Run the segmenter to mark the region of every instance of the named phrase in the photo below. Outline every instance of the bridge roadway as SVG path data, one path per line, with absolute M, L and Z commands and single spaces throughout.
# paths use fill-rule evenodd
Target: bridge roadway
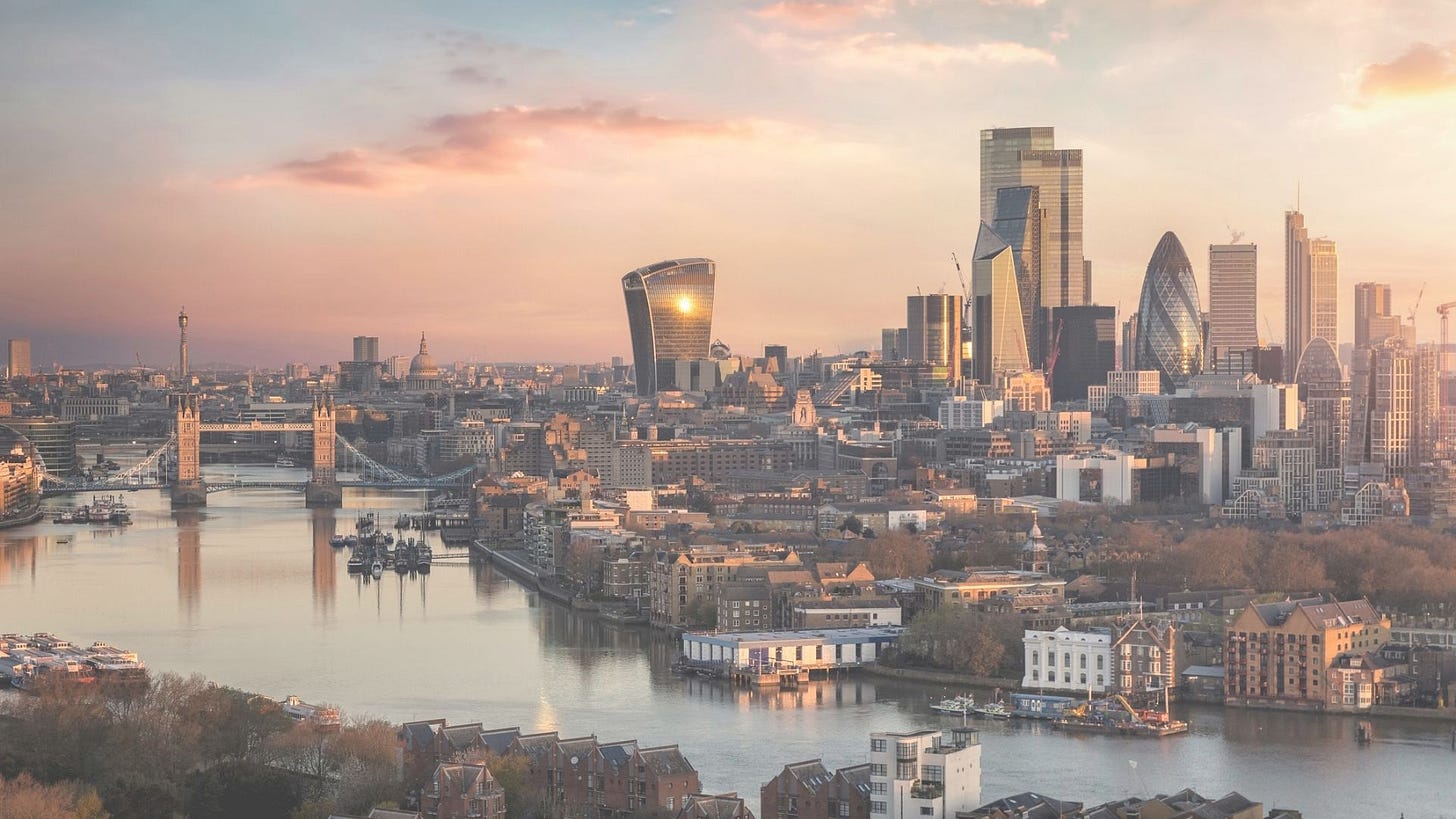
M 171 484 L 149 483 L 115 484 L 98 483 L 43 487 L 41 496 L 46 497 L 84 493 L 116 492 L 138 490 L 165 489 Z M 459 481 L 426 480 L 416 483 L 381 481 L 346 481 L 338 481 L 340 488 L 413 489 L 458 489 L 466 486 Z M 208 493 L 239 489 L 280 489 L 303 492 L 307 487 L 309 481 L 223 481 L 206 483 Z

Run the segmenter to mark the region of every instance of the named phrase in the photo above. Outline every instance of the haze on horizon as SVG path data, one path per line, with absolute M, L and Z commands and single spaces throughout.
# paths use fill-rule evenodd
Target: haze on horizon
M 969 252 L 977 231 L 978 131 L 991 126 L 1055 125 L 1058 145 L 1086 151 L 1086 254 L 1094 263 L 1094 301 L 1133 310 L 1146 261 L 1164 230 L 1174 230 L 1188 249 L 1206 303 L 1207 246 L 1239 230 L 1259 245 L 1261 332 L 1283 342 L 1283 215 L 1300 187 L 1310 231 L 1339 243 L 1342 339 L 1351 337 L 1353 284 L 1387 280 L 1402 315 L 1426 286 L 1417 321 L 1421 339 L 1436 337 L 1435 304 L 1456 298 L 1450 277 L 1456 138 L 1456 6 L 1437 0 L 1261 3 L 1141 0 L 1091 5 L 1070 0 L 756 0 L 749 2 L 541 2 L 93 3 L 20 0 L 0 8 L 0 202 L 0 269 L 6 286 L 0 337 L 30 336 L 36 363 L 174 363 L 177 308 L 187 306 L 193 360 L 270 364 L 347 359 L 352 335 L 380 335 L 383 354 L 412 354 L 423 329 L 438 360 L 599 360 L 630 353 L 619 281 L 625 271 L 666 258 L 707 255 L 719 264 L 714 334 L 742 354 L 783 342 L 796 354 L 876 348 L 879 328 L 904 323 L 904 295 L 959 287 L 949 254 Z

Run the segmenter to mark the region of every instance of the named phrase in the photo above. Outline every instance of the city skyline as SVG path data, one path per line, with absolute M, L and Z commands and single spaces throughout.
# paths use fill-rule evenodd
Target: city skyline
M 781 2 L 734 4 L 357 7 L 349 35 L 318 44 L 334 13 L 278 6 L 167 14 L 167 3 L 115 9 L 58 5 L 7 9 L 0 85 L 13 113 L 0 128 L 13 219 L 0 229 L 0 261 L 11 289 L 2 333 L 32 339 L 35 363 L 168 365 L 177 355 L 172 312 L 184 303 L 194 320 L 191 360 L 270 364 L 343 360 L 356 333 L 381 336 L 384 349 L 404 353 L 423 326 L 443 360 L 600 360 L 630 351 L 616 281 L 644 259 L 707 255 L 721 265 L 717 334 L 739 353 L 780 341 L 797 353 L 871 350 L 908 293 L 957 289 L 949 252 L 968 253 L 976 240 L 979 131 L 992 127 L 1052 127 L 1085 157 L 1085 256 L 1096 263 L 1092 302 L 1133 310 L 1147 247 L 1170 228 L 1196 248 L 1225 241 L 1231 228 L 1272 250 L 1259 258 L 1259 308 L 1282 340 L 1281 217 L 1303 183 L 1303 212 L 1340 247 L 1340 342 L 1353 338 L 1353 283 L 1389 281 L 1394 314 L 1405 314 L 1426 282 L 1418 338 L 1435 339 L 1444 259 L 1441 201 L 1429 220 L 1389 220 L 1456 171 L 1421 159 L 1456 146 L 1449 110 L 1456 53 L 1424 41 L 1456 17 L 1439 4 L 1349 4 L 1332 16 L 1301 6 L 1256 8 L 1207 3 L 1132 3 L 1089 16 L 1070 3 Z M 1241 60 L 1211 60 L 1204 46 L 1212 37 L 1242 44 Z M 326 305 L 302 321 L 282 304 Z M 1197 252 L 1193 271 L 1206 298 L 1208 272 Z M 834 308 L 804 311 L 832 289 Z

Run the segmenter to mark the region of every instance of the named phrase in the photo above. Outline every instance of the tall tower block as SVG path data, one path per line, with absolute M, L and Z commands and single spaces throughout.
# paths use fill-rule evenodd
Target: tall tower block
M 179 361 L 178 378 L 179 382 L 187 379 L 190 373 L 188 357 L 187 336 L 188 317 L 183 307 L 179 312 L 178 320 L 179 332 Z

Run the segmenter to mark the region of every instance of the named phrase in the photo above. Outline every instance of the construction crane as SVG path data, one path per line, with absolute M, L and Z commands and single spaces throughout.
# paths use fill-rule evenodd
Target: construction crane
M 1046 357 L 1046 376 L 1048 381 L 1053 380 L 1055 370 L 1060 353 L 1060 340 L 1063 327 L 1062 319 L 1058 319 L 1052 339 L 1049 352 Z
M 1439 305 L 1436 309 L 1441 318 L 1441 343 L 1440 360 L 1444 362 L 1449 352 L 1449 317 L 1451 312 L 1456 309 L 1456 300 Z
M 1268 333 L 1268 341 L 1271 345 L 1275 340 L 1275 336 L 1272 330 L 1272 325 L 1267 317 L 1267 314 L 1262 316 Z M 1260 346 L 1264 346 L 1264 340 L 1260 339 Z
M 1418 296 L 1411 311 L 1408 315 L 1408 320 L 1414 329 L 1416 316 L 1418 309 L 1423 297 L 1425 287 L 1425 283 L 1423 282 L 1419 291 L 1418 292 Z
M 1230 234 L 1230 239 L 1229 244 L 1239 244 L 1241 240 L 1244 236 L 1245 232 L 1241 230 L 1236 230 L 1226 224 L 1226 227 Z

